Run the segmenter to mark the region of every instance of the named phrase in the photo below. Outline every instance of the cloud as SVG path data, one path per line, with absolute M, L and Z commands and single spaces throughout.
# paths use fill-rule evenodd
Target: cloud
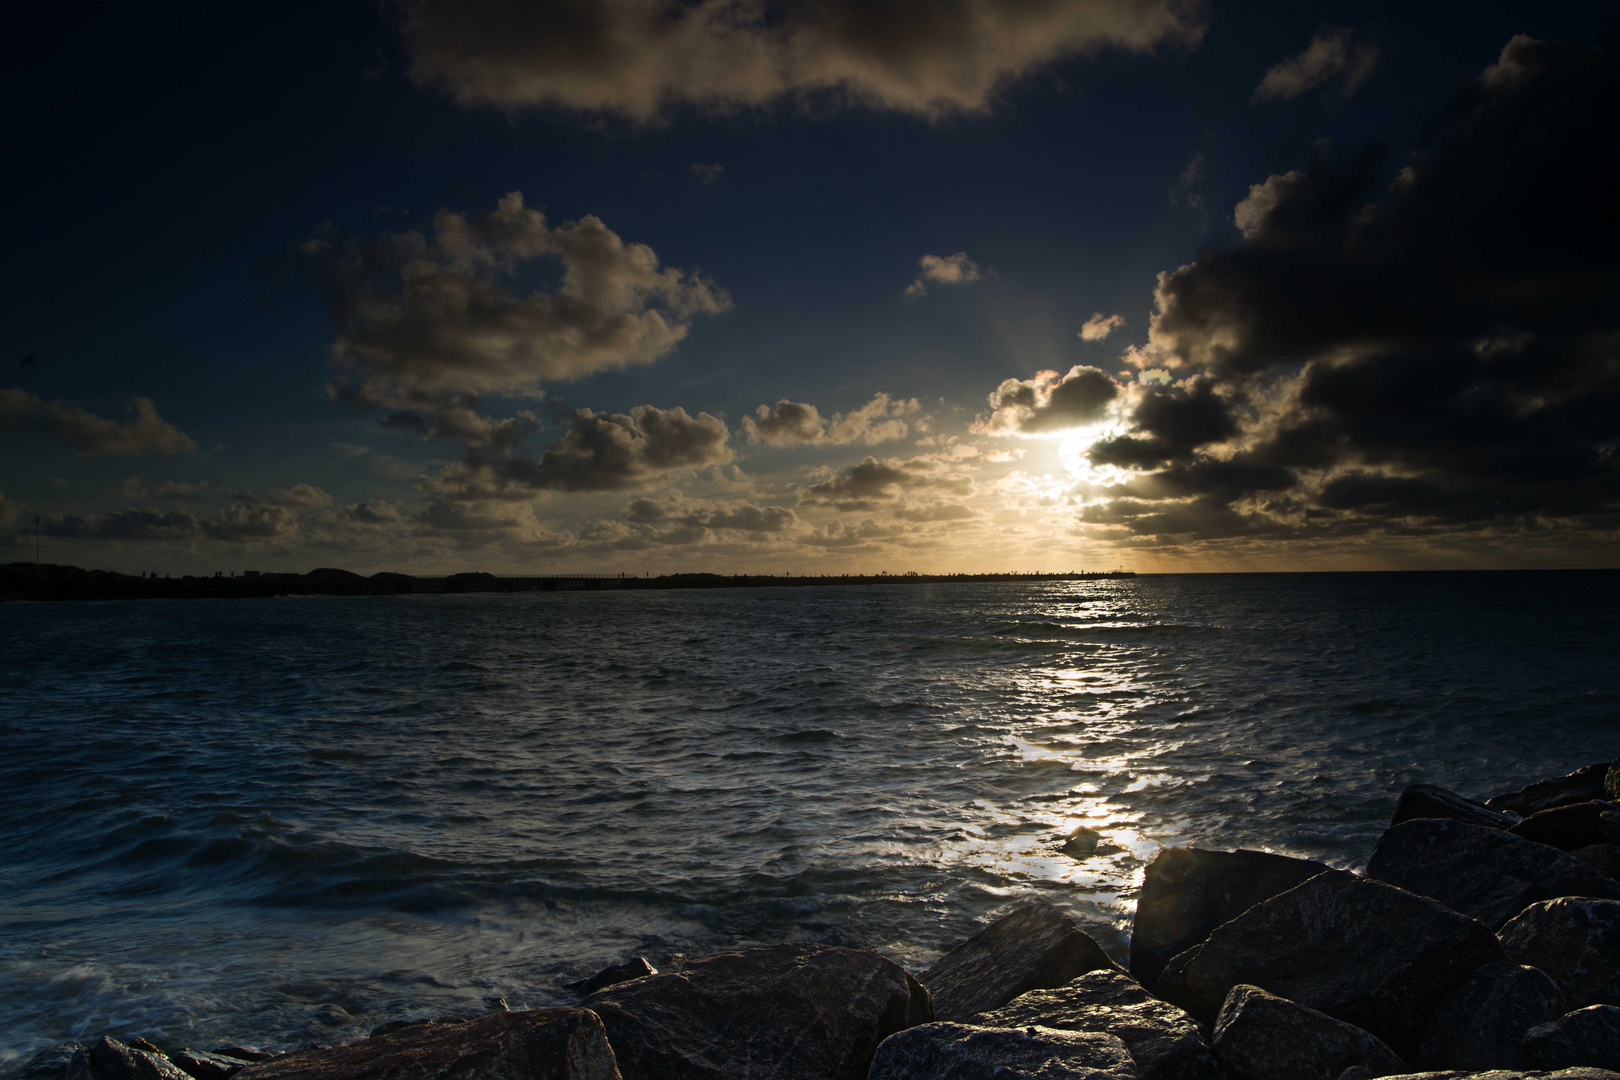
M 253 542 L 291 539 L 298 533 L 299 517 L 293 509 L 281 505 L 238 503 L 217 514 L 202 520 L 201 527 L 204 533 L 212 539 L 230 542 Z
M 982 275 L 980 267 L 963 251 L 947 256 L 925 254 L 918 259 L 920 271 L 916 278 L 905 290 L 906 297 L 919 297 L 927 295 L 927 282 L 954 286 L 979 281 Z
M 1069 58 L 1112 49 L 1144 53 L 1162 45 L 1192 45 L 1203 32 L 1202 5 L 1178 0 L 922 0 L 876 5 L 859 0 L 815 0 L 776 7 L 761 0 L 703 0 L 675 5 L 653 0 L 567 0 L 533 5 L 500 0 L 414 0 L 398 8 L 412 81 L 446 90 L 463 106 L 547 107 L 614 115 L 639 123 L 652 123 L 680 104 L 713 111 L 766 106 L 785 98 L 890 110 L 931 118 L 986 109 L 1006 85 Z
M 251 507 L 279 507 L 293 509 L 318 509 L 332 506 L 333 498 L 322 489 L 306 483 L 299 483 L 265 496 L 260 496 L 252 492 L 242 492 L 233 496 L 239 505 Z
M 1055 371 L 1043 371 L 1026 380 L 1005 379 L 988 398 L 992 413 L 975 424 L 975 430 L 997 435 L 1036 434 L 1088 425 L 1107 417 L 1110 406 L 1120 394 L 1120 386 L 1108 374 L 1095 367 L 1076 365 L 1064 376 Z
M 304 246 L 328 288 L 337 333 L 331 359 L 343 373 L 329 388 L 338 402 L 409 409 L 475 408 L 478 393 L 539 396 L 542 382 L 575 380 L 602 371 L 655 362 L 685 337 L 695 316 L 722 312 L 731 306 L 726 292 L 700 274 L 662 266 L 651 247 L 626 242 L 594 215 L 553 227 L 541 212 L 525 205 L 522 192 L 511 192 L 489 213 L 475 220 L 448 209 L 436 213 L 432 240 L 416 232 L 386 235 L 365 246 L 342 236 L 320 235 Z M 561 262 L 562 276 L 556 291 L 519 292 L 514 279 L 541 258 Z
M 903 531 L 900 526 L 881 526 L 872 519 L 868 518 L 855 525 L 847 525 L 841 520 L 836 519 L 828 522 L 801 537 L 800 542 L 806 546 L 824 548 L 878 550 L 875 542 L 896 537 Z
M 798 491 L 800 502 L 806 505 L 832 506 L 842 510 L 867 509 L 882 502 L 897 499 L 905 492 L 932 489 L 958 495 L 969 495 L 973 489 L 972 480 L 951 463 L 934 457 L 922 457 L 905 460 L 893 458 L 880 461 L 868 455 L 861 463 L 845 468 L 822 480 L 801 487 Z
M 625 518 L 633 525 L 653 526 L 665 530 L 704 530 L 758 534 L 780 534 L 794 531 L 801 525 L 797 514 L 790 508 L 779 506 L 762 506 L 752 502 L 726 501 L 715 503 L 697 503 L 677 495 L 659 499 L 643 498 L 632 501 L 625 509 Z
M 1331 100 L 1344 100 L 1353 95 L 1371 76 L 1379 60 L 1378 43 L 1370 37 L 1345 28 L 1337 28 L 1318 33 L 1303 52 L 1278 63 L 1267 71 L 1253 93 L 1253 103 L 1287 101 L 1322 87 L 1329 87 L 1326 96 Z
M 422 482 L 426 490 L 454 499 L 529 498 L 539 491 L 622 491 L 646 487 L 677 472 L 727 464 L 733 460 L 729 430 L 723 420 L 704 412 L 692 417 L 683 408 L 663 409 L 643 404 L 624 414 L 607 414 L 585 409 L 574 411 L 562 436 L 536 459 L 528 459 L 503 449 L 466 448 L 460 461 Z
M 130 508 L 103 515 L 46 515 L 41 522 L 41 533 L 52 538 L 75 540 L 154 541 L 178 541 L 194 538 L 200 530 L 198 519 L 186 512 Z
M 845 444 L 860 442 L 871 445 L 905 438 L 911 430 L 904 417 L 919 415 L 922 407 L 917 399 L 893 399 L 886 393 L 879 392 L 862 408 L 824 419 L 815 406 L 782 399 L 773 406 L 759 405 L 753 417 L 744 417 L 740 426 L 744 436 L 750 443 L 777 446 L 820 443 Z
M 724 167 L 720 164 L 709 164 L 693 163 L 688 166 L 689 173 L 702 186 L 709 186 L 718 182 L 723 177 Z
M 104 418 L 57 400 L 47 400 L 21 389 L 0 387 L 0 431 L 27 430 L 68 446 L 80 456 L 113 456 L 189 452 L 197 449 L 194 441 L 160 417 L 151 399 L 139 396 L 129 399 L 125 411 L 134 414 L 134 421 L 124 423 Z
M 1079 333 L 1081 339 L 1088 342 L 1095 342 L 1104 340 L 1115 330 L 1124 327 L 1126 323 L 1124 316 L 1116 314 L 1105 316 L 1101 313 L 1095 313 L 1083 325 Z
M 328 444 L 334 453 L 340 458 L 353 458 L 363 456 L 371 450 L 369 446 L 343 442 L 332 442 Z
M 1377 530 L 1412 535 L 1485 530 L 1501 538 L 1620 530 L 1620 280 L 1613 270 L 1620 230 L 1614 199 L 1620 176 L 1606 124 L 1620 104 L 1620 68 L 1608 50 L 1518 36 L 1434 116 L 1409 164 L 1394 171 L 1382 146 L 1352 152 L 1318 143 L 1303 166 L 1257 183 L 1235 211 L 1239 242 L 1201 251 L 1195 261 L 1159 277 L 1148 351 L 1192 373 L 1172 384 L 1133 387 L 1123 428 L 1090 447 L 1089 461 L 1139 473 L 1114 489 L 1077 489 L 1087 523 L 1128 535 L 1189 538 L 1354 536 Z
M 151 488 L 140 477 L 127 477 L 121 486 L 120 493 L 123 498 L 132 500 L 148 498 L 191 499 L 204 497 L 209 482 L 188 483 L 172 481 L 162 482 Z

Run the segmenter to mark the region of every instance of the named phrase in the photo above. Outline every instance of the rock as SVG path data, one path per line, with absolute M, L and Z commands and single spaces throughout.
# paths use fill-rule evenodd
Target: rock
M 1351 1066 L 1339 1075 L 1338 1080 L 1374 1080 L 1375 1075 L 1372 1070 L 1363 1066 Z
M 1555 1069 L 1583 1066 L 1620 1071 L 1620 1008 L 1608 1005 L 1593 1005 L 1569 1013 L 1555 1020 L 1533 1028 L 1524 1038 L 1523 1055 L 1527 1065 L 1534 1068 Z
M 190 1080 L 189 1076 L 173 1064 L 160 1052 L 135 1049 L 118 1040 L 104 1036 L 74 1056 L 65 1075 L 72 1080 Z
M 1130 1053 L 1139 1080 L 1222 1080 L 1225 1072 L 1201 1039 L 1196 1023 L 1182 1009 L 1154 998 L 1132 978 L 1119 971 L 1100 970 L 1087 973 L 1059 988 L 1028 991 L 998 1009 L 974 1015 L 971 1025 L 1011 1028 L 1035 1026 L 1058 1030 L 1098 1032 L 1119 1036 Z
M 1174 958 L 1161 979 L 1159 995 L 1188 1010 L 1199 1022 L 1212 1023 L 1232 987 L 1251 984 L 1369 1031 L 1402 1057 L 1411 1060 L 1439 1000 L 1480 965 L 1504 959 L 1498 942 L 1486 927 L 1427 898 L 1343 871 L 1331 870 L 1252 908 L 1215 930 L 1204 943 Z
M 1532 905 L 1501 929 L 1499 937 L 1506 956 L 1513 961 L 1541 969 L 1559 985 L 1568 1006 L 1576 1009 L 1593 1004 L 1620 1005 L 1620 903 L 1609 900 L 1565 897 Z
M 375 1038 L 387 1035 L 410 1028 L 435 1024 L 436 1020 L 428 1019 L 399 1019 L 397 1020 L 387 1021 L 372 1028 L 368 1034 L 368 1038 Z
M 1581 768 L 1564 776 L 1535 782 L 1521 789 L 1488 799 L 1485 804 L 1488 808 L 1515 813 L 1527 817 L 1545 809 L 1606 797 L 1605 784 L 1610 762 L 1598 762 Z
M 1101 833 L 1082 825 L 1069 834 L 1059 849 L 1063 854 L 1076 859 L 1087 857 L 1095 853 L 1102 842 Z
M 1413 784 L 1407 786 L 1398 798 L 1391 822 L 1392 826 L 1408 820 L 1427 818 L 1451 819 L 1492 828 L 1507 829 L 1523 819 L 1517 814 L 1496 810 L 1435 785 Z
M 278 1054 L 257 1047 L 234 1045 L 215 1046 L 210 1052 L 221 1056 L 237 1058 L 252 1063 L 270 1059 Z
M 637 979 L 598 991 L 582 1003 L 602 1017 L 624 1080 L 738 1080 L 765 1075 L 780 1080 L 862 1080 L 880 1043 L 895 1032 L 934 1019 L 928 992 L 899 966 L 874 953 L 799 942 L 726 953 L 691 963 L 680 970 Z
M 1605 772 L 1604 789 L 1603 798 L 1620 802 L 1620 768 L 1615 767 L 1620 764 L 1620 758 L 1616 758 Z
M 1366 876 L 1428 897 L 1497 929 L 1533 902 L 1561 896 L 1593 896 L 1620 899 L 1620 885 L 1573 856 L 1506 831 L 1439 819 L 1417 819 L 1389 828 L 1380 839 L 1368 863 Z
M 637 978 L 658 974 L 657 969 L 646 959 L 638 956 L 628 961 L 605 968 L 589 978 L 569 985 L 569 988 L 582 996 L 586 996 L 598 990 Z
M 236 1080 L 505 1080 L 620 1080 L 601 1020 L 585 1008 L 550 1008 L 517 1012 L 493 1013 L 466 1024 L 418 1026 L 348 1045 L 291 1053 L 255 1064 L 237 1074 Z
M 1571 851 L 1571 854 L 1612 879 L 1620 880 L 1620 844 L 1597 844 Z
M 879 1048 L 868 1076 L 869 1080 L 1133 1080 L 1136 1076 L 1124 1044 L 1116 1037 L 1104 1034 L 1055 1030 L 1036 1027 L 1014 1029 L 972 1026 L 942 1021 L 914 1027 L 890 1037 Z
M 1058 987 L 1091 970 L 1119 968 L 1072 918 L 1042 900 L 1026 903 L 954 947 L 919 978 L 931 993 L 936 1018 L 962 1022 L 976 1013 L 997 1008 L 1028 990 Z
M 1620 808 L 1606 801 L 1594 800 L 1552 808 L 1536 813 L 1514 825 L 1510 831 L 1527 839 L 1569 852 L 1588 846 L 1620 843 Z
M 1130 954 L 1130 974 L 1145 987 L 1153 989 L 1166 963 L 1175 955 L 1203 941 L 1212 930 L 1253 906 L 1295 886 L 1329 867 L 1314 861 L 1243 849 L 1231 852 L 1174 847 L 1161 851 L 1147 867 L 1134 918 Z
M 10 1075 L 7 1080 L 63 1080 L 70 1064 L 82 1048 L 78 1042 L 63 1042 L 44 1048 L 32 1056 L 17 1072 Z
M 355 1023 L 355 1017 L 339 1005 L 328 1003 L 318 1007 L 311 1018 L 313 1022 L 326 1026 L 347 1026 Z
M 1271 994 L 1253 985 L 1238 985 L 1228 995 L 1219 1012 L 1212 1035 L 1215 1051 L 1239 1080 L 1333 1080 L 1350 1067 L 1364 1067 L 1374 1077 L 1404 1073 L 1406 1065 L 1388 1046 L 1363 1029 L 1333 1018 L 1317 1010 Z
M 171 1062 L 196 1080 L 223 1080 L 250 1064 L 245 1060 L 187 1048 L 170 1055 Z
M 1487 964 L 1475 970 L 1439 1004 L 1420 1047 L 1418 1058 L 1425 1068 L 1476 1070 L 1523 1068 L 1521 1045 L 1526 1031 L 1554 1019 L 1564 1011 L 1563 997 L 1556 983 L 1539 969 L 1509 962 Z

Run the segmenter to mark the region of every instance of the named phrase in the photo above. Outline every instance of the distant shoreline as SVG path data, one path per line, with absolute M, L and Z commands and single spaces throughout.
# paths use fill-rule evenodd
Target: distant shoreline
M 67 566 L 16 563 L 0 566 L 0 600 L 27 601 L 244 598 L 288 596 L 373 596 L 576 591 L 602 591 L 873 585 L 883 584 L 1008 583 L 1107 580 L 1135 577 L 1132 571 L 1041 573 L 818 575 L 727 575 L 692 573 L 640 577 L 614 574 L 497 575 L 475 572 L 435 577 L 383 572 L 367 577 L 340 569 L 324 568 L 305 573 L 253 573 L 235 576 L 144 577 Z

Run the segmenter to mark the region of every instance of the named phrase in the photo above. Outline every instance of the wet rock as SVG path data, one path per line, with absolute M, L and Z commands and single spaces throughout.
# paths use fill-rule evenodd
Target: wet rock
M 971 1025 L 1012 1028 L 1035 1026 L 1058 1030 L 1100 1032 L 1115 1035 L 1125 1042 L 1140 1080 L 1222 1080 L 1225 1073 L 1201 1038 L 1196 1023 L 1180 1008 L 1152 997 L 1141 985 L 1120 971 L 1092 971 L 1058 988 L 1029 991 L 1000 1008 L 973 1016 Z
M 1412 819 L 1433 818 L 1457 820 L 1490 828 L 1507 829 L 1522 820 L 1519 815 L 1489 808 L 1483 804 L 1466 798 L 1439 786 L 1426 784 L 1413 784 L 1406 787 L 1398 798 L 1391 822 L 1392 826 Z
M 160 1052 L 136 1049 L 118 1040 L 105 1036 L 74 1055 L 65 1075 L 70 1080 L 190 1080 L 189 1076 L 174 1065 Z
M 769 1076 L 779 1080 L 862 1080 L 880 1043 L 894 1032 L 934 1019 L 927 990 L 897 965 L 874 953 L 799 942 L 727 953 L 696 961 L 681 969 L 608 987 L 586 998 L 583 1005 L 601 1016 L 625 1080 L 739 1080 L 744 1077 Z
M 880 1047 L 868 1075 L 869 1080 L 1133 1080 L 1136 1076 L 1124 1044 L 1116 1037 L 1098 1033 L 1063 1031 L 1033 1027 L 1018 1029 L 994 1028 L 943 1022 L 917 1026 L 888 1038 Z
M 1556 1069 L 1583 1066 L 1620 1071 L 1620 1008 L 1607 1005 L 1593 1005 L 1569 1013 L 1557 1019 L 1533 1028 L 1524 1038 L 1523 1053 L 1526 1065 L 1533 1068 Z
M 1414 1058 L 1424 1030 L 1441 999 L 1479 965 L 1504 959 L 1498 941 L 1483 925 L 1422 896 L 1332 869 L 1255 906 L 1214 931 L 1204 943 L 1177 956 L 1166 969 L 1159 985 L 1159 995 L 1186 1009 L 1200 1022 L 1213 1023 L 1229 991 L 1239 984 L 1254 985 L 1367 1030 L 1408 1060 Z
M 1578 1008 L 1594 1004 L 1620 1005 L 1620 903 L 1608 900 L 1565 897 L 1532 905 L 1501 929 L 1499 937 L 1508 959 L 1541 969 L 1558 984 L 1569 1007 Z
M 1610 802 L 1593 800 L 1540 811 L 1513 826 L 1511 832 L 1530 840 L 1571 852 L 1587 846 L 1620 842 L 1620 809 Z
M 1479 1070 L 1523 1068 L 1521 1048 L 1524 1036 L 1532 1028 L 1555 1019 L 1564 1009 L 1563 997 L 1556 983 L 1539 969 L 1509 962 L 1487 964 L 1474 971 L 1439 1004 L 1421 1045 L 1418 1058 L 1425 1068 Z
M 372 1028 L 368 1034 L 368 1038 L 375 1038 L 387 1035 L 410 1028 L 435 1024 L 436 1020 L 428 1019 L 396 1019 L 398 1020 L 387 1021 Z
M 1592 896 L 1620 899 L 1620 885 L 1573 856 L 1503 830 L 1485 828 L 1450 820 L 1417 819 L 1389 828 L 1380 839 L 1368 863 L 1367 876 L 1431 898 L 1496 930 L 1532 903 L 1559 896 Z
M 1363 1066 L 1352 1066 L 1339 1075 L 1338 1080 L 1374 1080 L 1375 1074 L 1371 1069 Z
M 515 1080 L 621 1080 L 601 1022 L 593 1013 L 580 1008 L 553 1008 L 519 1012 L 494 1013 L 467 1024 L 418 1026 L 348 1045 L 286 1054 L 250 1066 L 237 1075 L 236 1080 Z
M 15 1073 L 7 1080 L 64 1080 L 69 1065 L 82 1048 L 78 1042 L 63 1042 L 43 1049 L 35 1054 Z
M 1211 931 L 1255 905 L 1296 886 L 1329 867 L 1314 861 L 1243 849 L 1231 852 L 1174 847 L 1161 851 L 1147 867 L 1134 918 L 1130 954 L 1130 974 L 1144 986 L 1153 989 L 1165 965 L 1173 956 L 1203 941 Z
M 1087 857 L 1095 853 L 1102 842 L 1101 833 L 1082 825 L 1069 834 L 1059 849 L 1063 854 L 1076 859 Z
M 274 1052 L 257 1047 L 236 1045 L 215 1046 L 210 1052 L 218 1055 L 235 1058 L 253 1063 L 269 1059 L 279 1055 Z
M 223 1080 L 250 1064 L 245 1060 L 193 1049 L 185 1048 L 170 1055 L 170 1061 L 195 1080 Z
M 1571 851 L 1571 854 L 1612 879 L 1620 880 L 1620 844 L 1597 844 Z
M 1091 970 L 1119 968 L 1074 920 L 1048 903 L 1037 901 L 1024 904 L 953 948 L 919 978 L 931 993 L 936 1018 L 961 1022 L 979 1012 L 995 1009 L 1028 990 L 1058 987 Z
M 1238 985 L 1228 995 L 1218 1015 L 1212 1035 L 1215 1051 L 1239 1080 L 1333 1080 L 1350 1067 L 1363 1067 L 1373 1076 L 1388 1076 L 1406 1071 L 1405 1063 L 1383 1042 L 1357 1026 L 1337 1020 L 1317 1010 L 1274 995 L 1252 985 Z
M 328 1003 L 317 1007 L 311 1017 L 312 1022 L 331 1027 L 347 1026 L 356 1022 L 355 1017 L 340 1005 Z
M 646 959 L 638 956 L 628 961 L 605 968 L 587 979 L 571 984 L 568 988 L 585 997 L 598 990 L 634 979 L 657 974 L 657 969 Z
M 1598 762 L 1583 767 L 1567 775 L 1535 782 L 1521 789 L 1488 799 L 1485 804 L 1488 808 L 1516 813 L 1527 818 L 1537 812 L 1558 806 L 1606 798 L 1605 783 L 1610 766 L 1610 762 Z

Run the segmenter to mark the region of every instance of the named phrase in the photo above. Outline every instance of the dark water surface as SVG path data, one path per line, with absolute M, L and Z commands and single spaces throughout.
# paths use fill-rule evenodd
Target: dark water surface
M 734 945 L 804 939 L 874 948 L 919 968 L 992 911 L 1034 893 L 1071 909 L 1120 955 L 1143 860 L 1167 843 L 1261 847 L 1359 866 L 1404 784 L 1421 778 L 1482 796 L 1620 752 L 1620 573 L 1572 573 L 1172 576 L 1078 583 L 24 605 L 0 606 L 0 1053 L 10 1058 L 46 1041 L 109 1031 L 203 1046 L 226 1037 L 272 1045 L 351 1039 L 382 1019 L 475 1009 L 491 993 L 530 1006 L 571 1000 L 559 985 L 636 952 L 661 963 Z M 1083 823 L 1099 828 L 1120 850 L 1076 862 L 1054 840 Z

